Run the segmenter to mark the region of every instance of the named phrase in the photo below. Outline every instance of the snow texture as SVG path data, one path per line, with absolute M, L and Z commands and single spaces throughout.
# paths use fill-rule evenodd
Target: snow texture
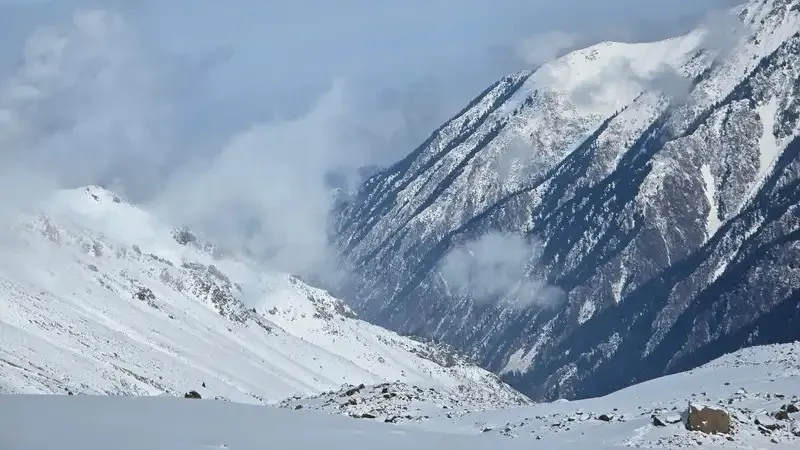
M 690 372 L 655 379 L 600 398 L 570 402 L 562 401 L 501 410 L 456 414 L 444 410 L 426 420 L 395 423 L 388 417 L 359 414 L 357 419 L 306 410 L 318 400 L 292 400 L 305 408 L 280 409 L 270 406 L 246 405 L 216 401 L 156 397 L 42 396 L 9 395 L 0 397 L 0 437 L 3 450 L 109 449 L 130 450 L 260 449 L 264 448 L 325 449 L 439 449 L 443 448 L 476 449 L 616 449 L 631 448 L 794 449 L 800 444 L 799 414 L 796 409 L 800 402 L 800 343 L 749 348 L 723 357 Z M 724 410 L 731 416 L 732 433 L 711 435 L 685 429 L 685 413 L 690 403 Z M 376 389 L 395 391 L 396 385 L 372 388 L 363 387 L 347 396 L 377 405 Z M 338 406 L 315 408 L 340 414 Z M 392 396 L 386 403 L 400 402 Z M 420 402 L 438 402 L 433 397 Z
M 143 210 L 98 186 L 58 192 L 34 214 L 24 216 L 0 236 L 0 293 L 0 393 L 54 393 L 131 395 L 182 394 L 192 389 L 207 397 L 252 403 L 275 402 L 294 394 L 311 395 L 349 383 L 409 382 L 486 402 L 478 408 L 526 402 L 526 398 L 503 384 L 498 378 L 444 347 L 400 336 L 360 320 L 342 301 L 292 275 L 263 272 L 229 250 L 217 248 L 186 229 L 171 229 Z

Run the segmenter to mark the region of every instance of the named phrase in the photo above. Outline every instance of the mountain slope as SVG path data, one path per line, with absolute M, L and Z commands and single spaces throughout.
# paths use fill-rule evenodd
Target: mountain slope
M 170 229 L 152 216 L 100 187 L 60 191 L 33 215 L 23 216 L 2 234 L 0 268 L 0 393 L 67 393 L 144 395 L 179 394 L 196 389 L 201 395 L 246 402 L 274 402 L 294 394 L 313 394 L 349 383 L 407 382 L 486 399 L 485 391 L 497 394 L 482 407 L 501 406 L 528 401 L 493 376 L 443 347 L 408 339 L 358 319 L 342 301 L 289 275 L 263 272 L 229 253 L 205 242 L 186 229 Z
M 510 75 L 489 88 L 406 158 L 368 180 L 336 213 L 335 241 L 353 276 L 337 291 L 369 320 L 399 331 L 443 340 L 466 352 L 528 394 L 538 398 L 573 397 L 603 394 L 634 382 L 694 366 L 740 346 L 800 339 L 800 272 L 797 265 L 800 146 L 800 0 L 754 0 L 730 13 L 743 27 L 718 31 L 730 45 L 711 47 L 720 37 L 704 29 L 661 42 L 635 44 L 605 43 L 569 54 L 536 70 Z M 523 261 L 535 295 L 547 297 L 547 283 L 563 291 L 563 302 L 552 309 L 548 298 L 533 299 L 534 307 L 519 307 L 519 283 L 508 289 L 493 289 L 488 301 L 447 281 L 448 256 L 488 235 L 526 236 L 531 256 Z M 518 240 L 510 239 L 510 248 L 520 247 Z

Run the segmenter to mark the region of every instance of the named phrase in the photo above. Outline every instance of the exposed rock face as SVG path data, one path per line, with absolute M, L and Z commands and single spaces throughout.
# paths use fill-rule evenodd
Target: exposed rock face
M 727 434 L 731 432 L 731 425 L 730 416 L 725 410 L 706 406 L 701 406 L 690 404 L 687 413 L 687 417 L 686 428 L 693 431 L 699 431 L 708 434 L 715 434 L 720 433 Z
M 200 399 L 202 398 L 200 394 L 196 391 L 191 391 L 184 394 L 184 398 L 193 399 Z
M 413 334 L 450 343 L 537 400 L 601 395 L 635 382 L 690 368 L 743 346 L 800 339 L 800 213 L 800 0 L 753 0 L 734 12 L 745 26 L 743 34 L 726 53 L 707 48 L 702 31 L 662 42 L 639 44 L 605 43 L 570 54 L 533 72 L 511 74 L 489 88 L 403 160 L 368 179 L 335 213 L 335 243 L 353 276 L 338 288 L 362 317 L 405 334 Z M 488 235 L 523 236 L 510 242 L 531 248 L 525 271 L 536 296 L 520 306 L 519 289 L 490 290 L 490 298 L 477 298 L 474 292 L 448 282 L 442 269 L 448 255 Z M 685 82 L 686 95 L 667 95 L 641 79 L 653 79 L 665 71 Z M 562 291 L 557 306 L 542 308 L 538 285 Z M 629 67 L 635 74 L 619 73 L 619 66 Z

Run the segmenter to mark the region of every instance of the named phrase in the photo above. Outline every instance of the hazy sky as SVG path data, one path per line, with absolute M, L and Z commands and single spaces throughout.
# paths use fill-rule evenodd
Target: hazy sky
M 336 77 L 350 81 L 361 101 L 401 110 L 413 117 L 415 129 L 409 131 L 411 141 L 417 140 L 499 76 L 526 66 L 526 62 L 516 57 L 515 48 L 526 37 L 556 30 L 583 37 L 580 43 L 606 38 L 647 39 L 679 30 L 689 18 L 720 4 L 722 0 L 556 0 L 232 0 L 224 2 L 217 0 L 0 0 L 0 5 L 17 5 L 2 14 L 3 41 L 0 45 L 0 62 L 4 68 L 17 57 L 24 39 L 34 26 L 66 20 L 73 9 L 95 5 L 120 11 L 156 51 L 202 65 L 208 69 L 198 88 L 199 75 L 186 74 L 182 79 L 202 92 L 191 92 L 181 101 L 191 113 L 185 117 L 193 127 L 206 133 L 240 128 L 243 123 L 261 121 L 277 115 L 298 115 L 308 110 Z
M 223 3 L 217 0 L 153 0 L 139 10 L 141 21 L 158 45 L 177 53 L 195 55 L 204 51 L 228 58 L 211 74 L 209 96 L 233 123 L 279 111 L 293 115 L 304 109 L 328 88 L 333 77 L 341 77 L 356 84 L 369 101 L 382 101 L 392 107 L 405 106 L 437 123 L 501 75 L 525 67 L 515 56 L 514 46 L 527 36 L 553 30 L 596 36 L 629 34 L 636 39 L 660 31 L 644 22 L 658 18 L 669 28 L 680 18 L 701 11 L 718 2 L 707 0 L 673 0 L 669 2 L 654 0 L 568 0 L 552 1 L 528 0 L 242 0 Z M 425 123 L 425 129 L 439 124 Z
M 326 251 L 325 224 L 331 194 L 323 180 L 330 170 L 348 171 L 366 164 L 388 164 L 409 152 L 435 128 L 501 75 L 533 66 L 569 48 L 605 39 L 648 40 L 678 33 L 724 0 L 556 0 L 227 0 L 0 0 L 0 179 L 7 184 L 38 179 L 63 187 L 102 182 L 137 200 L 150 202 L 179 221 L 209 229 L 221 236 L 247 235 L 258 251 L 287 256 L 283 270 L 303 269 Z M 0 197 L 0 202 L 20 199 L 16 196 Z

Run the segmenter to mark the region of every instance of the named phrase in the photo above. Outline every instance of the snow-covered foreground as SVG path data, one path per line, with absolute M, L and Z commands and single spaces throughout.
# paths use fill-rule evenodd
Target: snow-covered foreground
M 544 403 L 533 406 L 481 412 L 465 413 L 458 403 L 436 393 L 390 385 L 347 390 L 343 393 L 288 400 L 281 404 L 285 407 L 326 411 L 330 413 L 373 417 L 378 421 L 386 421 L 438 432 L 488 435 L 527 442 L 535 441 L 534 448 L 621 448 L 632 447 L 669 449 L 702 446 L 702 448 L 800 448 L 800 413 L 800 343 L 749 348 L 723 357 L 692 371 L 648 381 L 600 398 L 569 402 Z M 699 406 L 705 405 L 725 411 L 730 417 L 733 433 L 712 435 L 687 430 L 683 421 L 690 402 Z
M 525 448 L 528 443 L 510 441 L 497 436 L 480 436 L 452 435 L 395 427 L 384 424 L 333 416 L 312 412 L 282 410 L 277 408 L 212 401 L 159 398 L 64 396 L 0 396 L 0 447 L 4 450 L 119 450 L 290 449 L 302 450 L 323 449 L 373 450 L 378 449 L 440 449 L 450 447 L 462 449 L 511 448 Z
M 774 416 L 782 410 L 796 411 L 791 405 L 800 409 L 800 343 L 748 348 L 720 358 L 692 371 L 668 376 L 632 386 L 604 397 L 570 402 L 558 402 L 517 409 L 474 413 L 458 421 L 430 422 L 430 426 L 453 432 L 480 429 L 489 434 L 505 435 L 513 438 L 540 441 L 545 449 L 580 442 L 592 448 L 618 447 L 675 448 L 702 446 L 701 448 L 800 448 L 799 413 L 786 412 L 787 417 L 779 420 Z M 732 434 L 711 435 L 686 430 L 681 418 L 690 402 L 722 409 L 731 415 Z M 653 416 L 666 425 L 656 427 Z
M 669 449 L 690 447 L 756 449 L 762 448 L 795 449 L 800 445 L 797 408 L 800 404 L 800 343 L 746 349 L 713 362 L 694 371 L 653 380 L 601 398 L 571 402 L 560 402 L 496 411 L 487 411 L 449 418 L 444 414 L 422 423 L 390 424 L 381 417 L 355 419 L 316 411 L 279 409 L 273 406 L 249 405 L 218 401 L 159 397 L 0 395 L 0 446 L 3 450 L 96 449 L 140 450 L 237 449 L 445 449 L 588 449 L 648 448 Z M 725 410 L 731 417 L 732 433 L 712 435 L 686 429 L 680 417 L 690 401 Z M 664 425 L 656 426 L 653 415 Z M 346 397 L 361 396 L 355 392 Z
M 0 393 L 59 393 L 133 395 L 182 394 L 195 389 L 205 398 L 214 397 L 241 402 L 275 402 L 295 394 L 312 395 L 350 383 L 408 382 L 459 394 L 463 399 L 482 399 L 474 408 L 511 406 L 528 400 L 499 381 L 497 377 L 439 346 L 415 341 L 360 320 L 342 301 L 287 274 L 262 272 L 243 256 L 214 247 L 185 229 L 172 229 L 145 211 L 96 186 L 58 192 L 32 215 L 17 217 L 0 234 Z

